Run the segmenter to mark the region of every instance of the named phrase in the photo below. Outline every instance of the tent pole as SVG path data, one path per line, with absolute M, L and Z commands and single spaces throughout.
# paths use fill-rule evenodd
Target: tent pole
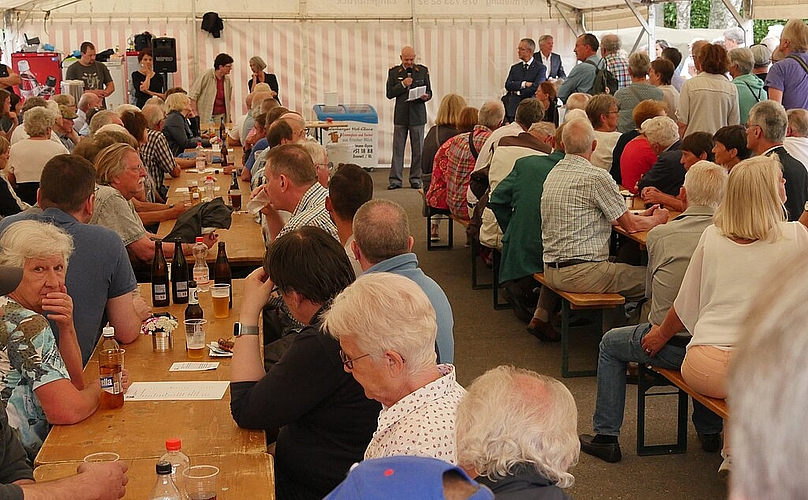
M 191 73 L 191 78 L 187 84 L 189 91 L 192 83 L 197 80 L 196 79 L 198 75 L 199 61 L 201 58 L 199 57 L 198 32 L 196 25 L 197 20 L 197 0 L 191 0 L 191 4 L 192 14 L 191 18 L 194 50 L 192 55 L 193 59 L 193 64 L 190 69 Z

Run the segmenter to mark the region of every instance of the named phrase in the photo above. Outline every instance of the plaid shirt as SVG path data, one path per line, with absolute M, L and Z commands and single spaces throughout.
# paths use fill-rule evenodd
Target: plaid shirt
M 631 82 L 628 60 L 616 53 L 611 53 L 605 56 L 606 67 L 615 77 L 618 81 L 619 87 L 621 89 L 629 86 Z
M 467 194 L 470 176 L 474 169 L 476 160 L 471 152 L 467 133 L 462 133 L 450 139 L 451 143 L 446 154 L 444 175 L 446 179 L 447 201 L 448 206 L 453 215 L 466 219 L 470 218 L 467 202 Z M 482 149 L 486 140 L 492 133 L 490 129 L 482 125 L 475 125 L 473 131 L 473 142 L 478 154 Z
M 336 227 L 325 207 L 325 200 L 328 195 L 328 189 L 324 188 L 319 182 L 315 182 L 304 194 L 291 216 L 278 235 L 278 237 L 304 226 L 313 226 L 321 228 L 338 240 L 338 235 Z
M 576 155 L 567 154 L 553 169 L 548 175 L 545 181 L 541 200 L 543 259 L 545 263 L 560 263 L 576 259 L 591 262 L 599 262 L 607 260 L 609 255 L 609 243 L 612 230 L 611 222 L 617 219 L 626 212 L 625 203 L 614 180 L 606 170 L 594 166 L 584 158 Z
M 143 163 L 157 187 L 163 186 L 164 178 L 166 173 L 171 173 L 174 169 L 176 164 L 166 138 L 162 132 L 149 129 L 147 132 L 147 142 L 141 147 L 139 152 Z

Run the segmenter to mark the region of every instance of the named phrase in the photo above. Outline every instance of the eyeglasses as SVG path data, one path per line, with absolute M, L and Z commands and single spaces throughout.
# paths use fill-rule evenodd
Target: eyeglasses
M 354 362 L 365 357 L 370 356 L 370 354 L 366 354 L 359 356 L 355 358 L 349 358 L 344 352 L 344 351 L 340 349 L 339 353 L 343 364 L 348 370 L 352 370 Z
M 146 171 L 146 167 L 141 163 L 136 167 L 127 167 L 126 166 L 127 170 L 134 171 L 139 173 L 141 170 L 145 172 Z

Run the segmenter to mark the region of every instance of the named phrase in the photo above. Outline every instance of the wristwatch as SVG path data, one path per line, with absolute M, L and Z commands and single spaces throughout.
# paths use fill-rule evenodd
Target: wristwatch
M 233 329 L 233 334 L 235 338 L 237 338 L 246 335 L 259 335 L 259 326 L 249 326 L 243 325 L 239 322 L 235 322 Z

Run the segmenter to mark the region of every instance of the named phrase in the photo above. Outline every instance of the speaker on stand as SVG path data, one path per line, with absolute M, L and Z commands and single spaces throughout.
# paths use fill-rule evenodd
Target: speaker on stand
M 163 75 L 164 93 L 167 89 L 168 83 L 168 73 L 173 73 L 177 72 L 176 42 L 175 38 L 161 37 L 157 37 L 152 40 L 152 53 L 154 61 L 153 66 L 155 72 Z

